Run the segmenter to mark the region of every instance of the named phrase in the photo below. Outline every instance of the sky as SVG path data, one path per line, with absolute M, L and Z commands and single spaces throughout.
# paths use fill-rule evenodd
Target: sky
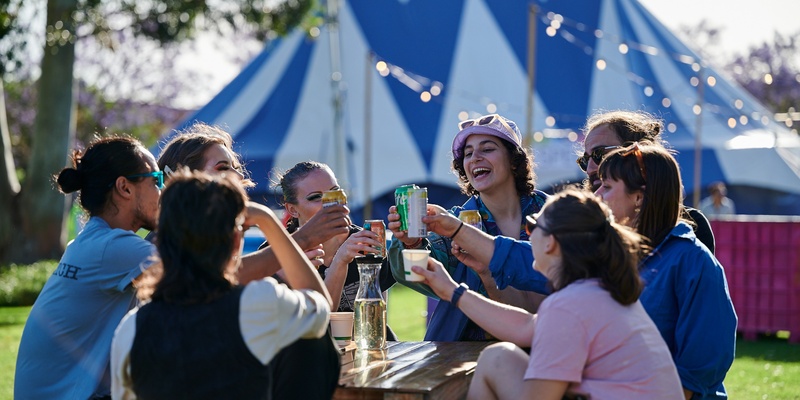
M 651 13 L 673 32 L 678 33 L 682 26 L 697 26 L 702 20 L 707 20 L 711 27 L 721 28 L 719 38 L 721 46 L 717 49 L 711 49 L 709 53 L 726 60 L 731 59 L 733 55 L 746 53 L 749 48 L 774 39 L 775 30 L 785 35 L 800 32 L 800 1 L 794 0 L 639 0 Z M 241 67 L 233 63 L 223 61 L 225 56 L 220 57 L 217 51 L 206 45 L 209 54 L 201 54 L 191 60 L 187 60 L 187 64 L 202 69 L 204 73 L 210 73 L 212 79 L 208 83 L 206 93 L 187 100 L 183 105 L 190 108 L 203 105 L 238 74 Z M 222 60 L 216 63 L 196 62 L 197 58 L 206 60 L 213 59 Z
M 800 32 L 800 1 L 792 0 L 639 0 L 647 9 L 672 31 L 677 33 L 681 26 L 695 26 L 705 19 L 714 27 L 721 27 L 719 54 L 724 55 L 743 54 L 751 47 L 773 40 L 775 30 L 787 35 Z

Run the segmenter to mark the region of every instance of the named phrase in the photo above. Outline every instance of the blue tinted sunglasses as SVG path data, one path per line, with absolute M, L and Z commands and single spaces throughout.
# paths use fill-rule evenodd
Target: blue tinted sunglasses
M 124 176 L 126 179 L 130 179 L 144 177 L 154 177 L 156 180 L 156 185 L 158 189 L 163 189 L 164 185 L 164 175 L 163 171 L 153 171 L 155 172 L 136 174 L 132 175 Z

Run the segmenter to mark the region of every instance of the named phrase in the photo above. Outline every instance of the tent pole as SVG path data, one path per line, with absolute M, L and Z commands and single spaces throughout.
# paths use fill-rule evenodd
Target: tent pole
M 371 165 L 372 143 L 371 126 L 372 122 L 371 107 L 371 72 L 373 64 L 373 54 L 368 50 L 366 59 L 365 72 L 364 115 L 364 181 L 363 185 L 365 193 L 365 204 L 363 212 L 364 221 L 372 218 L 372 205 L 371 185 L 372 173 Z
M 527 99 L 526 122 L 525 136 L 523 142 L 524 148 L 530 148 L 532 144 L 533 132 L 533 111 L 534 107 L 535 63 L 536 39 L 536 21 L 537 7 L 532 4 L 529 7 L 528 35 L 527 58 L 527 68 L 528 76 Z
M 342 74 L 341 69 L 340 39 L 339 35 L 338 18 L 339 0 L 327 0 L 327 25 L 329 33 L 331 73 L 330 77 L 333 96 L 333 106 L 334 110 L 333 121 L 333 134 L 335 154 L 334 163 L 334 172 L 347 190 L 353 186 L 348 178 L 348 171 L 346 162 L 342 119 L 343 99 L 341 87 Z
M 696 115 L 695 146 L 693 189 L 693 208 L 699 208 L 701 189 L 702 165 L 702 143 L 701 139 L 703 122 L 703 110 L 704 94 L 703 73 L 702 66 L 698 73 L 698 101 L 697 105 L 699 109 Z

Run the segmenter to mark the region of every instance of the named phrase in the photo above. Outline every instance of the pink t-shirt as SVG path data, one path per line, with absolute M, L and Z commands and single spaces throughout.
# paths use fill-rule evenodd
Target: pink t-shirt
M 625 307 L 615 301 L 607 291 L 600 287 L 597 279 L 575 281 L 565 288 L 549 296 L 540 306 L 531 348 L 531 357 L 524 379 L 545 379 L 571 382 L 568 388 L 568 394 L 589 394 L 593 400 L 603 399 L 645 398 L 652 399 L 677 399 L 683 397 L 681 385 L 671 354 L 656 327 L 639 302 Z

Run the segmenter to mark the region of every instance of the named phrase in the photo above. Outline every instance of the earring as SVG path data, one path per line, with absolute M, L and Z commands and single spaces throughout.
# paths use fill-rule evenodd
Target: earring
M 635 213 L 638 214 L 640 213 L 641 209 L 638 207 L 637 206 L 634 210 Z

